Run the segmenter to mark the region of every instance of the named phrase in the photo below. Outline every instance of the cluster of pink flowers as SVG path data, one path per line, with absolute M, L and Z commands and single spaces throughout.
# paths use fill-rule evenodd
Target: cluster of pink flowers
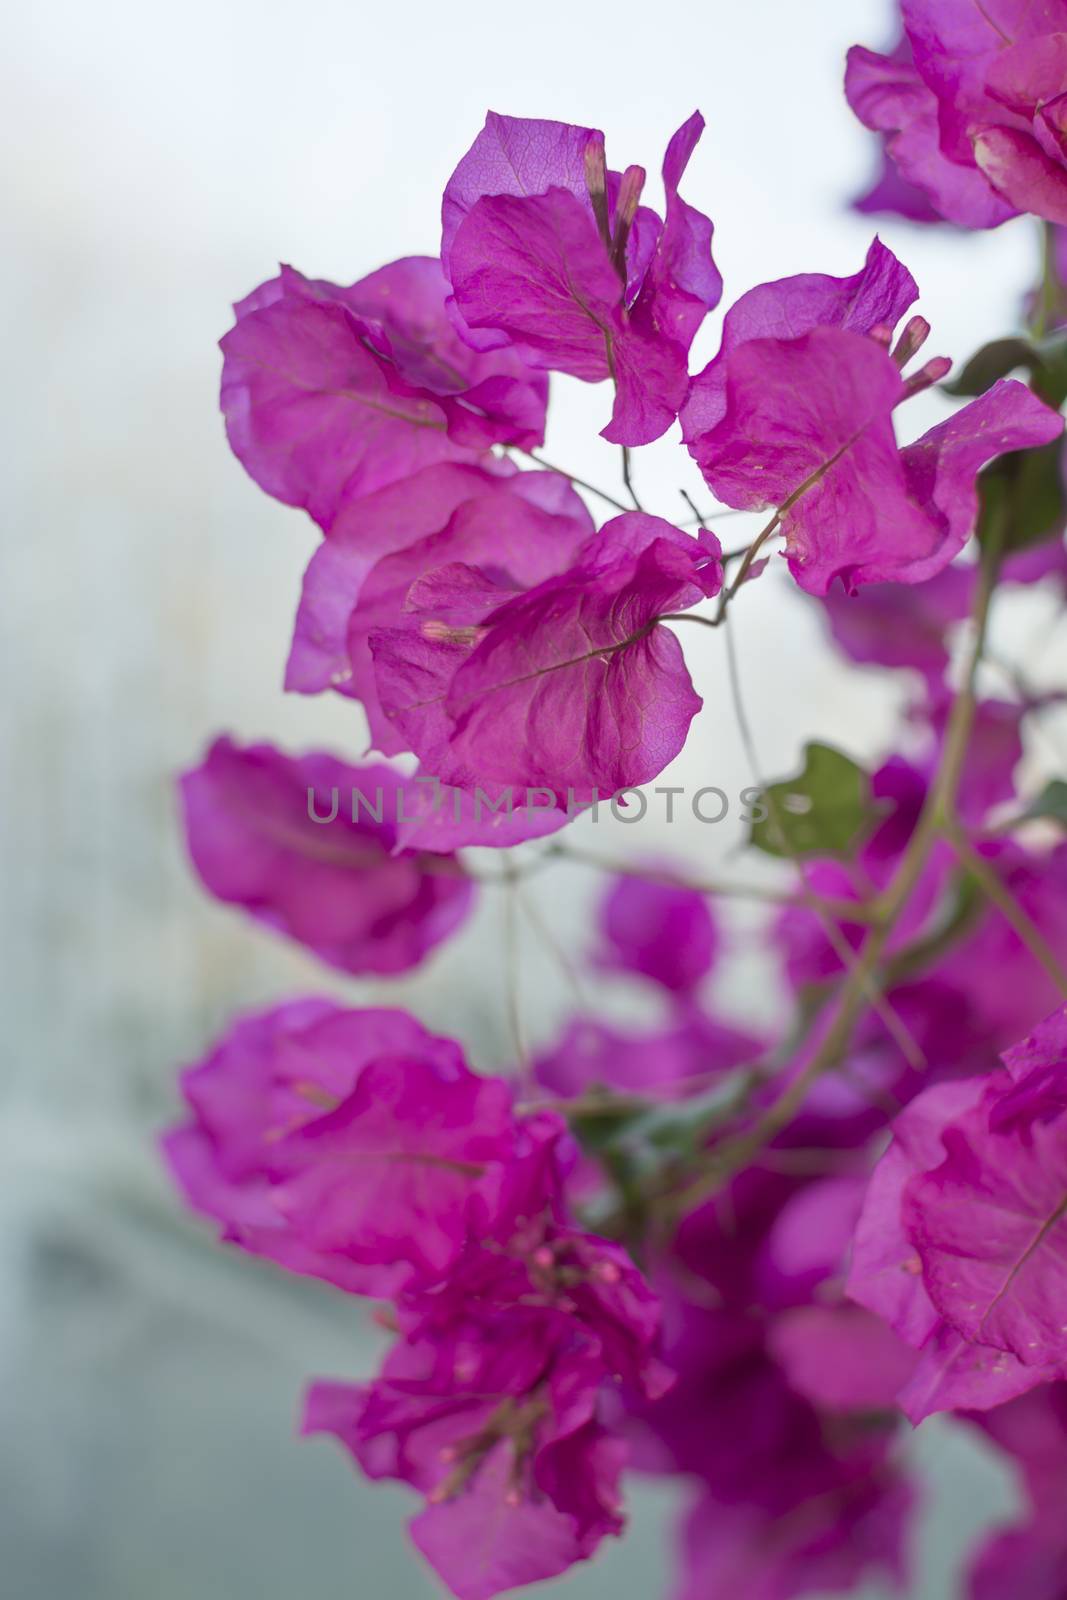
M 182 1085 L 194 1119 L 165 1139 L 167 1155 L 190 1203 L 221 1223 L 224 1236 L 242 1248 L 351 1292 L 393 1302 L 387 1320 L 398 1338 L 372 1385 L 317 1383 L 308 1394 L 304 1429 L 335 1433 L 370 1476 L 403 1479 L 427 1498 L 412 1536 L 457 1594 L 479 1600 L 520 1582 L 554 1575 L 591 1552 L 604 1534 L 620 1529 L 618 1482 L 623 1452 L 612 1428 L 610 1394 L 655 1400 L 670 1378 L 657 1355 L 660 1306 L 624 1250 L 569 1225 L 563 1198 L 570 1146 L 565 1123 L 551 1112 L 523 1114 L 507 1081 L 472 1074 L 455 1042 L 432 1036 L 403 1011 L 346 1009 L 310 998 L 243 1019 Z
M 518 1075 L 484 1077 L 407 1013 L 304 998 L 243 1019 L 181 1081 L 190 1116 L 164 1143 L 185 1198 L 240 1248 L 374 1302 L 394 1341 L 374 1382 L 317 1381 L 306 1396 L 305 1432 L 334 1434 L 368 1477 L 401 1479 L 423 1497 L 412 1539 L 459 1600 L 558 1575 L 621 1529 L 622 1469 L 677 1476 L 688 1488 L 678 1552 L 677 1600 L 777 1600 L 906 1576 L 916 1491 L 903 1447 L 909 1426 L 950 1411 L 1019 1461 L 1030 1511 L 975 1555 L 972 1600 L 1057 1597 L 1067 1583 L 1067 1542 L 1056 1509 L 1067 1473 L 1067 916 L 1067 790 L 1017 791 L 1024 728 L 1055 698 L 1018 683 L 1010 700 L 982 698 L 978 672 L 993 597 L 1038 582 L 1067 597 L 1061 407 L 1067 397 L 1063 236 L 1052 232 L 1030 330 L 982 349 L 955 383 L 969 401 L 911 443 L 897 442 L 897 409 L 948 376 L 943 357 L 915 364 L 929 334 L 911 274 L 878 238 L 853 276 L 803 275 L 760 284 L 730 305 L 715 359 L 691 376 L 690 346 L 722 294 L 709 221 L 678 192 L 704 123 L 694 114 L 667 143 L 661 215 L 644 204 L 645 169 L 611 170 L 597 129 L 492 114 L 444 188 L 440 256 L 399 260 L 346 289 L 286 268 L 239 303 L 224 348 L 222 403 L 232 450 L 262 489 L 313 517 L 323 536 L 305 574 L 284 683 L 298 693 L 336 692 L 361 704 L 377 760 L 355 764 L 219 739 L 180 785 L 189 855 L 206 889 L 350 975 L 411 970 L 466 922 L 482 889 L 464 847 L 529 845 L 538 863 L 567 856 L 558 835 L 582 807 L 652 782 L 682 749 L 700 706 L 673 623 L 731 618 L 775 541 L 845 662 L 911 674 L 910 747 L 870 773 L 822 746 L 752 824 L 751 843 L 785 859 L 788 885 L 767 925 L 793 1015 L 787 1029 L 761 1037 L 717 1016 L 706 994 L 727 940 L 710 889 L 661 864 L 612 877 L 585 960 L 602 985 L 643 986 L 657 1015 L 641 1029 L 579 1013 Z M 859 208 L 983 228 L 1024 212 L 1067 226 L 1067 3 L 1053 0 L 903 0 L 904 43 L 890 56 L 851 51 L 846 92 L 859 118 L 884 138 L 886 170 Z M 611 386 L 602 437 L 629 452 L 675 427 L 717 504 L 771 517 L 742 552 L 632 505 L 599 525 L 571 478 L 541 461 L 550 371 Z M 971 616 L 973 655 L 962 687 L 950 668 L 950 635 Z

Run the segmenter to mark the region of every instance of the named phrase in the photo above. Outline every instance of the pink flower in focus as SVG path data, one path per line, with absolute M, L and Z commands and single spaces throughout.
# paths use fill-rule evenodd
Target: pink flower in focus
M 497 442 L 531 448 L 542 441 L 548 389 L 543 375 L 532 371 L 515 351 L 476 354 L 457 335 L 445 313 L 446 284 L 437 260 L 413 256 L 388 265 L 348 288 L 306 278 L 289 266 L 236 305 L 236 325 L 221 341 L 224 357 L 221 400 L 231 447 L 258 485 L 287 504 L 303 507 L 328 530 L 343 503 L 442 461 L 473 461 Z
M 617 396 L 605 438 L 628 447 L 653 441 L 670 427 L 685 397 L 688 349 L 706 313 L 718 303 L 723 285 L 711 258 L 712 223 L 680 198 L 677 189 L 704 124 L 696 113 L 672 137 L 664 159 L 665 221 L 639 203 L 645 180 L 644 168 L 630 166 L 622 176 L 606 169 L 603 134 L 595 130 L 542 120 L 509 118 L 491 112 L 480 134 L 447 183 L 443 205 L 442 260 L 452 286 L 457 323 L 470 343 L 481 349 L 511 344 L 536 365 L 593 382 L 613 378 Z
M 387 1297 L 411 1277 L 445 1271 L 465 1242 L 469 1226 L 483 1225 L 502 1201 L 506 1166 L 514 1151 L 509 1090 L 500 1080 L 480 1079 L 468 1071 L 458 1045 L 429 1035 L 405 1012 L 386 1010 L 348 1011 L 325 1001 L 307 1000 L 241 1019 L 203 1062 L 185 1071 L 181 1085 L 193 1119 L 166 1135 L 164 1146 L 172 1171 L 193 1206 L 222 1222 L 224 1238 L 296 1271 L 317 1276 L 356 1293 Z
M 618 1480 L 628 1452 L 610 1426 L 609 1394 L 658 1396 L 670 1381 L 659 1355 L 659 1303 L 622 1249 L 559 1223 L 559 1174 L 552 1154 L 559 1126 L 546 1117 L 531 1122 L 526 1156 L 518 1153 L 511 1200 L 437 1285 L 401 1294 L 395 1307 L 399 1338 L 375 1383 L 361 1387 L 320 1381 L 309 1390 L 304 1431 L 334 1433 L 370 1476 L 405 1480 L 428 1501 L 411 1526 L 414 1542 L 460 1600 L 487 1600 L 501 1589 L 550 1577 L 592 1554 L 604 1536 L 622 1531 Z

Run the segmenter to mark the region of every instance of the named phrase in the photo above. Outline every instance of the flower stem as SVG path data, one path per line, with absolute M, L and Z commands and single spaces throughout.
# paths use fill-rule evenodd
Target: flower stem
M 622 445 L 621 449 L 622 461 L 622 474 L 625 487 L 633 503 L 633 507 L 639 512 L 643 511 L 643 507 L 634 488 L 632 480 L 632 461 L 630 448 Z
M 1041 932 L 1023 907 L 997 874 L 989 862 L 974 846 L 956 817 L 952 816 L 945 823 L 942 830 L 962 865 L 976 882 L 984 895 L 1001 913 L 1039 964 L 1044 968 L 1067 1001 L 1067 972 Z
M 869 998 L 887 943 L 924 870 L 932 848 L 952 814 L 976 711 L 976 677 L 983 654 L 999 559 L 998 550 L 987 546 L 982 562 L 973 615 L 975 633 L 966 680 L 951 710 L 939 766 L 917 823 L 890 885 L 878 902 L 878 919 L 863 943 L 856 962 L 837 991 L 837 1010 L 817 1050 L 748 1130 L 718 1144 L 709 1152 L 705 1168 L 693 1181 L 669 1197 L 675 1216 L 710 1197 L 734 1174 L 745 1167 L 794 1120 L 815 1080 L 841 1060 Z
M 610 494 L 572 473 L 548 461 L 542 456 L 530 450 L 520 450 L 519 452 L 542 468 L 553 472 L 567 479 L 573 484 L 597 496 L 620 512 L 625 512 L 632 509 Z
M 668 871 L 658 872 L 637 867 L 622 860 L 606 858 L 558 840 L 547 848 L 545 855 L 569 861 L 619 876 L 632 877 L 646 882 L 659 883 L 680 887 L 702 895 L 759 901 L 780 906 L 803 906 L 808 903 L 804 896 L 791 891 L 780 891 L 766 886 L 697 879 Z M 874 913 L 864 902 L 829 898 L 820 901 L 822 908 L 837 920 L 863 926 L 873 921 Z

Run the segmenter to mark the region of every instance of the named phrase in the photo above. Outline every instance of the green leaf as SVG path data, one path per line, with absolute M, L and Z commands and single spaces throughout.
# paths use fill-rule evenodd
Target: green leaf
M 1058 439 L 1040 448 L 1003 455 L 979 475 L 979 514 L 976 532 L 980 543 L 987 545 L 995 541 L 1002 554 L 1020 550 L 1061 533 L 1067 516 L 1061 464 L 1062 441 Z
M 1049 781 L 1044 789 L 1022 814 L 1022 820 L 1050 819 L 1067 829 L 1067 781 L 1055 779 Z
M 998 381 L 1019 370 L 1027 371 L 1033 389 L 1047 403 L 1057 408 L 1067 399 L 1067 340 L 1062 335 L 1038 343 L 1019 335 L 993 340 L 977 351 L 954 379 L 943 385 L 945 391 L 954 395 L 972 397 L 984 393 Z
M 973 397 L 983 394 L 999 380 L 1022 368 L 1032 374 L 1043 365 L 1041 354 L 1031 341 L 1021 336 L 1011 336 L 991 341 L 976 352 L 953 379 L 942 386 L 946 392 L 958 396 Z
M 848 856 L 879 818 L 868 774 L 843 753 L 827 745 L 812 743 L 805 746 L 803 768 L 796 778 L 772 784 L 763 795 L 767 817 L 752 824 L 749 843 L 772 856 Z

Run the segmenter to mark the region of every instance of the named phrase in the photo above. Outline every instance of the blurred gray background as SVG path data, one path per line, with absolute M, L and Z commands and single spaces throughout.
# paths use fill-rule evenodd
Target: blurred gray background
M 800 270 L 855 271 L 874 230 L 846 208 L 875 158 L 840 93 L 847 44 L 888 42 L 881 0 L 710 0 L 699 6 L 466 5 L 196 0 L 179 5 L 56 1 L 10 14 L 0 84 L 9 243 L 4 257 L 6 490 L 3 553 L 3 1076 L 0 1106 L 0 1590 L 12 1600 L 309 1600 L 439 1592 L 404 1542 L 405 1492 L 362 1484 L 328 1443 L 293 1440 L 300 1389 L 308 1374 L 363 1375 L 378 1343 L 361 1304 L 224 1252 L 180 1211 L 155 1159 L 154 1134 L 175 1113 L 175 1068 L 197 1057 L 233 1011 L 312 989 L 410 1005 L 426 1023 L 462 1036 L 479 1065 L 505 1067 L 512 1057 L 499 902 L 488 896 L 476 921 L 424 969 L 390 986 L 344 982 L 202 895 L 183 865 L 171 781 L 217 730 L 359 757 L 363 730 L 350 703 L 282 696 L 280 683 L 301 573 L 317 539 L 310 521 L 262 496 L 227 452 L 217 408 L 218 351 L 230 303 L 286 261 L 347 283 L 395 256 L 436 250 L 440 188 L 490 108 L 603 126 L 614 165 L 643 161 L 655 196 L 663 144 L 696 105 L 709 122 L 684 192 L 713 216 L 728 302 L 754 282 Z M 905 690 L 866 671 L 843 672 L 826 648 L 816 612 L 774 571 L 749 594 L 737 620 L 747 697 L 766 773 L 786 771 L 806 737 L 829 737 L 862 758 L 884 748 Z M 962 358 L 985 336 L 1010 330 L 1037 256 L 1027 224 L 967 237 L 889 223 L 880 230 L 918 277 L 936 351 Z M 917 1595 L 942 1600 L 967 1533 L 1011 1504 L 1007 1476 L 957 1437 L 928 1424 L 917 1443 L 933 1482 Z M 732 795 L 755 778 L 741 754 L 717 636 L 684 637 L 706 709 L 669 781 L 716 784 Z M 668 1490 L 636 1491 L 632 1537 L 559 1585 L 570 1596 L 665 1594 Z M 577 824 L 590 848 L 685 858 L 695 871 L 731 873 L 741 829 L 734 818 L 718 826 Z M 616 488 L 618 454 L 595 436 L 608 415 L 604 393 L 558 378 L 546 456 Z M 518 1009 L 531 1040 L 546 1039 L 572 999 L 559 965 L 532 922 L 520 918 Z M 737 949 L 717 977 L 716 1000 L 729 1015 L 768 1021 L 772 1012 L 756 919 L 737 913 Z M 530 884 L 566 949 L 578 956 L 595 874 L 561 867 Z M 639 484 L 649 508 L 680 516 L 679 485 L 701 488 L 674 434 L 638 458 Z M 1002 622 L 1004 651 L 1051 677 L 1050 596 L 1031 594 Z M 927 396 L 908 420 L 926 426 L 945 406 Z M 1030 762 L 1055 761 L 1055 726 Z M 716 315 L 694 355 L 715 349 Z

